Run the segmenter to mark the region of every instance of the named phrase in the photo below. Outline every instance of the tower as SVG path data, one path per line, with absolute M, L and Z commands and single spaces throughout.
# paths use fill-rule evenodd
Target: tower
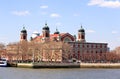
M 60 33 L 56 27 L 56 32 L 55 30 L 54 34 L 60 34 Z
M 78 31 L 78 41 L 81 42 L 86 42 L 85 37 L 85 31 L 82 26 L 81 24 L 81 27 Z
M 27 31 L 24 26 L 22 30 L 21 29 L 20 38 L 20 42 L 23 41 L 27 41 Z
M 61 41 L 61 38 L 60 33 L 57 28 L 56 26 L 56 31 L 53 33 L 59 35 L 57 37 L 57 41 Z
M 50 37 L 50 31 L 48 26 L 46 22 L 45 25 L 42 30 L 43 38 L 44 41 L 48 41 Z

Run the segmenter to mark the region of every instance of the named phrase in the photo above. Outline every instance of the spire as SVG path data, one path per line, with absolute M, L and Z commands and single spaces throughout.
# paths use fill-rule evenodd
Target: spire
M 81 25 L 81 29 L 83 29 L 82 23 Z
M 23 25 L 23 30 L 22 28 L 21 33 L 27 33 L 27 30 L 25 29 L 25 25 Z
M 59 32 L 56 26 L 56 32 L 53 34 L 59 34 Z
M 23 26 L 23 30 L 25 30 L 25 26 Z
M 47 26 L 47 21 L 45 21 L 45 26 Z
M 47 26 L 47 23 L 45 23 L 45 26 Z
M 85 32 L 85 29 L 84 31 L 82 24 L 81 27 L 78 31 L 79 32 Z
M 48 28 L 47 21 L 45 23 L 45 27 Z
M 20 37 L 20 41 L 27 41 L 27 30 L 26 30 L 24 25 L 23 24 L 23 29 L 21 31 Z
M 43 30 L 49 30 L 49 28 L 47 24 L 47 22 L 45 22 L 45 27 L 44 25 Z
M 81 42 L 86 42 L 85 39 L 85 31 L 83 27 L 82 28 L 82 24 L 81 27 L 78 31 L 78 41 Z
M 56 33 L 58 30 L 56 26 L 56 28 Z
M 25 24 L 23 24 L 23 29 L 25 29 Z

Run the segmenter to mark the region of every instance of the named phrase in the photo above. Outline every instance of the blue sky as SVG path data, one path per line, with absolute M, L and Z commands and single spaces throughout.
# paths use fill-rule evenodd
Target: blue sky
M 40 35 L 42 32 L 42 28 L 47 20 L 48 25 L 50 28 L 50 32 L 53 33 L 54 33 L 57 26 L 58 30 L 62 33 L 64 32 L 68 32 L 72 34 L 73 35 L 77 35 L 78 29 L 80 29 L 81 25 L 83 26 L 83 27 L 86 31 L 86 41 L 89 42 L 103 42 L 108 43 L 108 46 L 112 49 L 113 49 L 118 46 L 120 46 L 120 0 L 0 0 L 0 42 L 3 42 L 7 44 L 12 42 L 16 42 L 19 41 L 20 37 L 19 38 L 21 29 L 22 31 L 23 25 L 24 25 L 28 31 L 28 41 L 30 37 L 32 33 L 32 32 L 36 31 L 40 32 Z

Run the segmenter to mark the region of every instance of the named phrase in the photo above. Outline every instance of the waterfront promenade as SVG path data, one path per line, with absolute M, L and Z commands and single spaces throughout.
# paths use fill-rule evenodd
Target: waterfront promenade
M 30 68 L 120 68 L 120 63 L 17 63 L 16 67 Z
M 17 63 L 17 67 L 21 67 L 30 68 L 80 68 L 80 63 Z

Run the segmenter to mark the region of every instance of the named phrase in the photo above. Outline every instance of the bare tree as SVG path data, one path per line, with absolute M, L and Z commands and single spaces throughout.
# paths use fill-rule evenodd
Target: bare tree
M 115 50 L 111 51 L 114 52 L 120 55 L 120 47 L 116 47 Z
M 43 44 L 43 59 L 46 61 L 51 61 L 49 62 L 53 61 L 57 61 L 59 59 L 59 55 L 60 51 L 61 50 L 59 44 L 58 46 L 58 42 L 47 42 Z M 56 51 L 57 51 L 57 52 L 56 53 Z
M 4 51 L 5 47 L 5 44 L 1 43 L 0 44 L 0 58 L 3 52 L 4 53 L 5 53 L 5 49 Z
M 57 62 L 62 62 L 64 59 L 64 61 L 69 59 L 69 57 L 71 53 L 71 46 L 68 44 L 63 42 L 59 42 L 51 41 L 50 42 L 46 42 L 42 44 L 42 48 L 43 52 L 42 51 L 43 55 L 43 61 L 54 62 L 52 61 Z
M 69 46 L 71 45 L 65 42 L 61 42 L 62 54 L 63 61 L 65 61 L 69 60 L 70 56 L 73 55 L 72 49 L 73 50 L 71 46 Z
M 20 50 L 21 56 L 21 58 L 22 62 L 27 60 L 28 47 L 28 42 L 27 41 L 23 41 L 19 43 Z
M 0 50 L 6 49 L 5 48 L 5 44 L 1 43 L 0 44 Z

